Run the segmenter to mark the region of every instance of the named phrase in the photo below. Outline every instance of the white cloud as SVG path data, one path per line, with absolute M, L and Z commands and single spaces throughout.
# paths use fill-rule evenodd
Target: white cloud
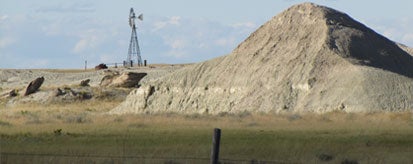
M 75 33 L 80 39 L 77 41 L 72 50 L 73 52 L 81 54 L 82 53 L 86 53 L 91 51 L 92 50 L 97 50 L 103 47 L 99 47 L 105 42 L 107 41 L 106 38 L 108 38 L 107 33 L 109 33 L 105 30 L 100 29 L 96 29 L 92 28 L 94 29 L 89 29 L 82 31 L 77 32 Z M 113 44 L 117 43 L 115 42 L 117 41 L 113 40 Z
M 169 24 L 174 25 L 178 25 L 179 27 L 180 23 L 181 17 L 177 16 L 174 16 L 170 18 L 169 23 Z
M 215 44 L 219 46 L 225 47 L 230 46 L 232 46 L 236 44 L 235 42 L 235 38 L 231 37 L 227 37 L 229 38 L 220 38 L 216 40 L 215 39 Z
M 169 50 L 166 54 L 168 56 L 176 58 L 183 58 L 188 56 L 190 54 L 186 51 L 181 49 L 182 50 L 173 49 Z
M 170 17 L 166 20 L 162 21 L 158 21 L 153 24 L 154 27 L 153 30 L 154 31 L 160 30 L 164 28 L 169 25 L 178 26 L 180 26 L 181 22 L 181 17 L 177 16 L 173 16 L 171 17 Z
M 46 6 L 39 7 L 36 11 L 40 13 L 84 13 L 95 12 L 95 8 L 92 4 L 88 3 L 74 3 L 72 4 L 58 4 Z
M 402 18 L 394 20 L 380 20 L 382 19 L 376 20 L 371 20 L 369 25 L 368 26 L 372 28 L 377 31 L 377 32 L 394 41 L 399 42 L 408 46 L 413 47 L 413 29 L 410 27 L 413 27 L 413 17 L 411 18 Z
M 166 55 L 171 57 L 178 58 L 182 58 L 187 56 L 190 55 L 187 50 L 188 46 L 191 46 L 189 42 L 188 43 L 188 38 L 166 38 L 164 41 L 167 46 L 169 47 L 166 53 Z
M 5 48 L 9 46 L 14 44 L 15 42 L 16 44 L 17 39 L 9 37 L 3 37 L 5 38 L 0 38 L 0 48 Z
M 208 45 L 208 43 L 202 42 L 200 43 L 199 43 L 197 47 L 202 49 L 210 47 Z
M 156 31 L 164 28 L 167 24 L 167 22 L 155 22 L 153 26 L 154 26 L 153 31 Z
M 143 34 L 143 43 L 148 34 L 155 42 L 147 43 L 150 44 L 158 44 L 157 49 L 155 50 L 147 49 L 143 46 L 143 51 L 147 54 L 159 54 L 158 58 L 162 58 L 168 62 L 174 63 L 191 62 L 198 62 L 206 60 L 229 53 L 251 33 L 255 30 L 256 26 L 254 22 L 246 22 L 231 24 L 226 24 L 206 19 L 193 19 L 181 17 L 168 17 L 166 18 L 159 18 L 160 21 L 155 21 L 149 25 L 152 29 L 140 34 Z M 158 45 L 160 41 L 162 44 Z
M 101 55 L 100 56 L 100 62 L 107 63 L 112 63 L 119 62 L 121 61 L 117 61 L 117 57 L 115 55 L 111 54 L 103 54 Z
M 91 36 L 80 39 L 77 43 L 76 43 L 73 49 L 73 52 L 78 53 L 80 53 L 86 50 L 95 48 L 97 47 L 99 43 L 98 38 L 97 36 Z
M 402 42 L 406 44 L 409 44 L 409 46 L 413 47 L 413 33 L 409 33 L 402 36 Z
M 50 67 L 56 66 L 63 67 L 67 66 L 74 67 L 82 67 L 83 63 L 82 61 L 87 60 L 89 64 L 102 62 L 109 63 L 122 61 L 126 56 L 128 48 L 130 36 L 130 29 L 127 23 L 123 20 L 103 20 L 98 18 L 84 17 L 78 17 L 78 15 L 44 14 L 39 13 L 32 18 L 27 16 L 18 19 L 14 19 L 15 15 L 4 17 L 9 23 L 0 24 L 3 33 L 10 33 L 11 38 L 21 38 L 27 36 L 32 37 L 30 41 L 21 44 L 29 47 L 34 50 L 37 45 L 54 45 L 49 49 L 39 50 L 39 58 L 49 59 L 49 62 L 39 62 L 44 64 L 48 63 Z M 142 58 L 147 59 L 153 63 L 171 63 L 198 62 L 229 53 L 239 43 L 252 31 L 253 23 L 225 24 L 204 19 L 192 19 L 176 16 L 172 17 L 151 17 L 141 24 L 138 35 L 142 54 Z M 9 54 L 15 54 L 16 60 L 27 60 L 24 55 L 30 52 L 23 50 L 18 51 L 14 50 L 7 50 Z M 0 47 L 9 46 L 17 42 L 23 42 L 23 40 L 15 40 L 5 39 L 0 37 Z M 58 59 L 52 58 L 57 50 L 62 52 Z M 22 24 L 26 24 L 32 28 L 23 28 Z M 4 30 L 5 25 L 10 25 L 10 29 Z M 10 64 L 3 67 L 18 67 Z M 36 39 L 36 44 L 31 41 Z M 65 62 L 61 63 L 62 60 L 71 62 Z
M 83 51 L 88 47 L 89 43 L 87 39 L 82 39 L 78 41 L 73 49 L 73 50 L 75 53 L 79 53 Z
M 255 28 L 258 26 L 253 22 L 242 22 L 238 23 L 235 23 L 231 25 L 232 27 L 237 28 Z
M 170 47 L 173 49 L 184 49 L 187 45 L 187 41 L 182 39 L 176 39 L 178 40 L 173 40 L 169 42 Z
M 58 23 L 51 23 L 53 24 L 48 24 L 41 27 L 40 27 L 41 29 L 46 35 L 53 36 L 60 34 L 61 34 L 62 28 L 62 26 Z
M 10 17 L 7 15 L 1 15 L 0 17 L 0 21 L 4 21 Z

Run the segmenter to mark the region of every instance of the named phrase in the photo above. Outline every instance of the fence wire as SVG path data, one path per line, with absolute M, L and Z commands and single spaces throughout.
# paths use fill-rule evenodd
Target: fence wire
M 197 164 L 210 163 L 210 158 L 190 157 L 154 157 L 132 156 L 119 156 L 87 155 L 65 154 L 43 154 L 21 153 L 12 153 L 2 152 L 0 155 L 0 163 L 3 164 L 15 164 L 13 163 L 26 164 L 24 163 L 33 164 L 39 163 L 46 164 L 53 164 L 57 163 L 62 164 L 84 164 L 94 163 L 101 164 L 116 164 L 120 163 L 125 164 L 137 164 L 135 163 L 144 164 Z M 290 164 L 293 162 L 277 161 L 251 160 L 239 159 L 220 159 L 219 162 L 221 164 Z

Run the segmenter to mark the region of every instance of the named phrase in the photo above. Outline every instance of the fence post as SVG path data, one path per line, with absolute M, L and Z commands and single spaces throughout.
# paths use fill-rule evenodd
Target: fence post
M 212 144 L 211 157 L 211 164 L 218 164 L 219 158 L 220 139 L 221 135 L 221 129 L 217 128 L 215 128 L 214 131 L 212 143 L 213 145 Z

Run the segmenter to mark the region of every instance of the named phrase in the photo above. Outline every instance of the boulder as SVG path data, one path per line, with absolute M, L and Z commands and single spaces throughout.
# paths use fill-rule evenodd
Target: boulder
M 52 96 L 56 97 L 59 96 L 63 95 L 66 93 L 64 92 L 59 88 L 58 88 L 55 90 L 54 91 Z
M 129 88 L 138 86 L 140 80 L 148 74 L 146 73 L 139 73 L 129 72 L 125 72 L 118 76 L 116 77 L 109 86 L 118 87 L 122 87 Z
M 91 86 L 89 85 L 90 79 L 85 79 L 87 80 L 83 80 L 80 82 L 80 86 L 86 87 L 84 86 Z
M 44 81 L 44 77 L 41 77 L 37 78 L 31 82 L 29 84 L 26 88 L 24 95 L 25 96 L 29 95 L 36 92 L 40 88 Z
M 103 73 L 104 73 L 104 77 L 101 79 L 100 86 L 107 86 L 112 83 L 113 79 L 121 74 L 117 71 L 108 70 L 104 70 Z
M 103 63 L 100 64 L 96 66 L 95 65 L 95 70 L 97 70 L 108 69 L 107 65 Z
M 9 97 L 14 97 L 18 95 L 17 92 L 17 90 L 15 89 L 11 90 L 9 93 Z
M 143 73 L 127 72 L 123 72 L 122 74 L 118 75 L 108 75 L 102 78 L 102 80 L 100 84 L 101 86 L 118 87 L 130 88 L 138 86 L 140 80 L 147 75 L 147 73 Z
M 107 75 L 103 77 L 100 83 L 101 84 L 99 85 L 104 87 L 105 86 L 109 86 L 112 82 L 115 76 L 118 76 L 116 75 Z
M 0 99 L 9 98 L 10 97 L 14 97 L 18 95 L 18 91 L 16 89 L 12 89 L 14 90 L 7 91 L 0 93 Z

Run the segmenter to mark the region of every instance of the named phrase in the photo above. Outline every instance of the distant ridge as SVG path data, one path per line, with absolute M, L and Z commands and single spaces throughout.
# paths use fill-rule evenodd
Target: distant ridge
M 190 113 L 203 113 L 216 114 L 221 113 L 264 112 L 277 113 L 286 111 L 299 112 L 314 112 L 319 113 L 338 110 L 352 112 L 389 111 L 411 111 L 413 107 L 413 57 L 395 43 L 356 21 L 346 14 L 327 7 L 321 6 L 311 3 L 305 3 L 293 6 L 270 20 L 253 33 L 230 54 L 225 56 L 194 65 L 173 73 L 151 84 L 143 86 L 130 94 L 125 102 L 110 112 L 115 114 L 130 113 L 163 113 L 167 112 Z

